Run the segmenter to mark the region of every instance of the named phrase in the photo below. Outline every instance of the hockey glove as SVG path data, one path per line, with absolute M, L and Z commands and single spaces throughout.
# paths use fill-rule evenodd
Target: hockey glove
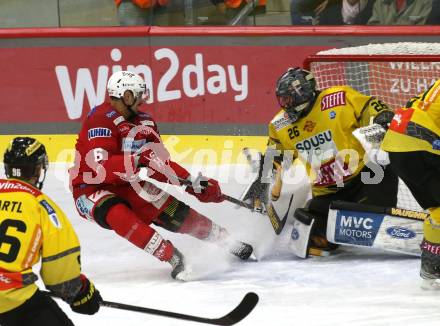
M 147 143 L 138 150 L 135 154 L 137 165 L 140 167 L 146 167 L 152 170 L 152 174 L 159 171 L 163 170 L 166 163 L 170 158 L 168 151 L 165 148 L 162 143 Z
M 83 284 L 82 288 L 72 301 L 70 304 L 72 311 L 82 314 L 92 315 L 96 313 L 100 308 L 100 304 L 103 300 L 98 290 L 95 288 L 93 283 L 85 276 L 82 273 L 80 276 Z
M 188 186 L 185 190 L 190 194 L 196 197 L 199 201 L 207 203 L 210 202 L 218 203 L 224 201 L 226 197 L 222 193 L 221 189 L 218 182 L 214 179 L 203 177 L 197 182 L 193 183 L 193 186 Z

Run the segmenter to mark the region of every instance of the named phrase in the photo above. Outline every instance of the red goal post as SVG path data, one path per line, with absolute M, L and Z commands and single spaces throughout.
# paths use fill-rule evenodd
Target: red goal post
M 340 85 L 348 85 L 365 94 L 377 97 L 394 109 L 404 106 L 409 99 L 421 93 L 429 87 L 435 80 L 440 79 L 440 43 L 404 42 L 406 43 L 391 43 L 375 44 L 322 51 L 307 58 L 304 64 L 305 68 L 310 70 L 314 73 L 319 89 Z
M 332 86 L 347 85 L 365 94 L 377 97 L 394 109 L 404 106 L 409 99 L 423 92 L 435 81 L 440 78 L 440 43 L 404 42 L 406 43 L 391 43 L 375 44 L 322 51 L 308 57 L 304 63 L 304 67 L 314 73 L 318 89 L 324 89 Z M 422 210 L 411 194 L 404 183 L 400 181 L 399 186 L 398 207 L 416 210 Z

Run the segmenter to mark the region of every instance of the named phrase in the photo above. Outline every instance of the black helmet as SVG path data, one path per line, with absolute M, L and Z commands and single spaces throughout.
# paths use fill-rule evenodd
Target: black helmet
M 36 139 L 28 137 L 16 137 L 11 142 L 4 155 L 4 159 L 5 173 L 7 178 L 15 178 L 23 180 L 27 182 L 33 177 L 37 177 L 38 180 L 35 185 L 40 189 L 42 188 L 48 166 L 48 157 L 44 145 L 37 141 Z M 42 168 L 44 172 L 42 179 L 40 181 L 40 174 Z
M 276 96 L 281 107 L 289 114 L 294 114 L 298 117 L 298 113 L 310 107 L 316 96 L 316 82 L 312 73 L 306 70 L 297 67 L 295 68 L 289 68 L 278 80 L 276 86 Z

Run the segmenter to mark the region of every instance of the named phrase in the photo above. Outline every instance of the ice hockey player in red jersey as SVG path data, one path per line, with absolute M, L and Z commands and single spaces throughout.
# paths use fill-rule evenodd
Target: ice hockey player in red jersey
M 71 170 L 71 185 L 76 208 L 81 216 L 95 222 L 103 228 L 114 230 L 118 235 L 162 261 L 170 263 L 172 267 L 171 277 L 180 280 L 191 279 L 190 271 L 181 252 L 151 227 L 151 223 L 173 232 L 187 234 L 202 240 L 216 243 L 244 261 L 252 254 L 253 249 L 251 245 L 232 239 L 226 229 L 216 224 L 181 201 L 147 181 L 141 180 L 138 175 L 141 168 L 146 167 L 149 177 L 161 182 L 179 185 L 185 180 L 193 181 L 193 185 L 184 189 L 202 202 L 222 202 L 224 198 L 217 180 L 204 178 L 193 179 L 187 170 L 171 160 L 168 152 L 162 144 L 156 123 L 149 114 L 138 111 L 138 107 L 149 98 L 144 80 L 137 74 L 127 71 L 118 71 L 109 78 L 107 89 L 110 100 L 92 109 L 83 123 L 76 145 L 75 165 Z

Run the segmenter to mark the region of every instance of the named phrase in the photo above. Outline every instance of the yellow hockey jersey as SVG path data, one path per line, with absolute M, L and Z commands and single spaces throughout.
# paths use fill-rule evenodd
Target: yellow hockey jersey
M 70 283 L 76 285 L 69 289 L 77 293 L 78 288 L 74 288 L 78 283 L 80 272 L 80 264 L 79 260 L 80 248 L 78 239 L 69 221 L 63 212 L 51 199 L 36 188 L 27 183 L 13 179 L 0 179 L 0 313 L 11 310 L 19 306 L 32 296 L 38 288 L 34 283 L 38 277 L 33 273 L 32 268 L 41 258 L 41 268 L 40 273 L 43 281 L 49 289 L 65 288 Z
M 286 155 L 293 155 L 293 158 L 299 158 L 305 165 L 312 183 L 312 191 L 314 196 L 324 195 L 334 193 L 349 180 L 360 173 L 364 166 L 364 149 L 352 134 L 355 129 L 368 125 L 373 117 L 383 110 L 388 109 L 386 105 L 374 98 L 360 93 L 348 86 L 339 86 L 326 89 L 319 93 L 312 108 L 308 114 L 293 123 L 284 110 L 279 111 L 269 124 L 269 137 L 268 146 L 276 150 L 280 150 Z
M 383 141 L 381 146 L 384 151 L 395 152 L 427 151 L 440 156 L 440 80 L 434 83 L 428 90 L 416 97 L 412 98 L 404 108 L 397 110 Z

